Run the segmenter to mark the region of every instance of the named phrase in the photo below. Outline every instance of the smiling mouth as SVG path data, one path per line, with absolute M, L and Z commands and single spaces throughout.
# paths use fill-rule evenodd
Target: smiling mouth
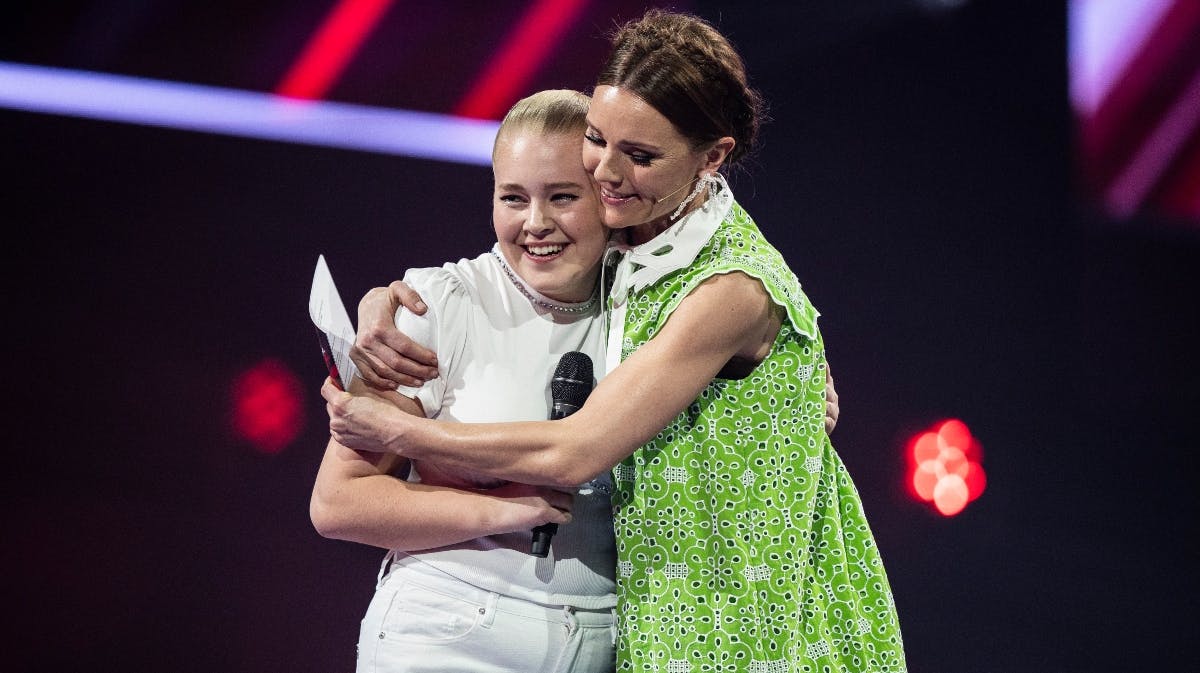
M 565 245 L 561 244 L 541 244 L 539 245 L 528 245 L 524 247 L 528 255 L 535 257 L 549 257 L 554 256 L 564 251 Z
M 616 203 L 625 203 L 631 200 L 636 196 L 635 194 L 623 195 L 615 194 L 606 190 L 602 189 L 601 194 L 602 198 L 607 202 Z

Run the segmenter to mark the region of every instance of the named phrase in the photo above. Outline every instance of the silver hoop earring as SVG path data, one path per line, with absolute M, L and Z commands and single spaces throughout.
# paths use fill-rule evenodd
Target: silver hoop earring
M 672 222 L 676 220 L 687 206 L 705 189 L 709 189 L 710 194 L 715 194 L 720 182 L 711 174 L 704 174 L 699 176 L 693 189 L 690 193 L 678 206 L 668 220 Z

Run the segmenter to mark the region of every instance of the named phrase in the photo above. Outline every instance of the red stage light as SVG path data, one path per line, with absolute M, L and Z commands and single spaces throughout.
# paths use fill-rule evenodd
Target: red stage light
M 235 436 L 248 442 L 263 453 L 274 454 L 279 452 L 296 439 L 303 427 L 304 417 L 302 411 L 302 387 L 299 379 L 288 367 L 278 360 L 267 359 L 237 377 L 231 387 L 232 396 L 231 425 Z
M 327 16 L 322 25 L 310 40 L 302 53 L 276 89 L 276 94 L 303 99 L 319 99 L 324 97 L 392 3 L 392 0 L 341 0 Z
M 526 88 L 529 80 L 550 54 L 587 5 L 587 0 L 536 0 L 529 8 L 510 32 L 502 46 L 488 62 L 487 66 L 454 110 L 454 115 L 479 119 L 500 119 Z
M 920 433 L 911 438 L 906 446 L 910 472 L 908 482 L 915 496 L 920 500 L 931 503 L 944 516 L 956 515 L 970 502 L 979 497 L 986 487 L 986 475 L 982 466 L 982 449 L 979 443 L 971 434 L 965 423 L 954 418 L 939 423 L 929 430 Z
M 935 487 L 933 502 L 937 510 L 945 516 L 952 516 L 960 512 L 966 505 L 968 501 L 967 487 L 963 479 L 958 474 L 951 474 L 939 479 Z

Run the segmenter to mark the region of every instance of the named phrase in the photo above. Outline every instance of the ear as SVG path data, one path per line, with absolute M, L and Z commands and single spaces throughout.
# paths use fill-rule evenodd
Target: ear
M 726 136 L 718 139 L 706 150 L 703 153 L 703 162 L 701 166 L 700 172 L 714 172 L 718 170 L 733 149 L 736 144 L 736 139 Z

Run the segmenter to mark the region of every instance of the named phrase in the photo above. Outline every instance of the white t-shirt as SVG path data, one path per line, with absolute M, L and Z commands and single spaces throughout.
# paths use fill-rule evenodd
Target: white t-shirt
M 436 268 L 413 269 L 406 273 L 403 280 L 419 293 L 430 309 L 421 317 L 400 309 L 395 322 L 404 333 L 438 353 L 439 377 L 416 389 L 400 387 L 400 392 L 418 399 L 429 418 L 461 422 L 495 422 L 548 419 L 552 404 L 549 384 L 561 355 L 574 350 L 590 356 L 597 380 L 604 375 L 604 331 L 601 300 L 579 314 L 537 306 L 517 287 L 519 282 L 535 299 L 563 306 L 529 288 L 516 275 L 508 276 L 497 246 L 489 253 Z M 446 547 L 407 554 L 419 564 L 407 563 L 414 569 L 447 574 L 487 590 L 542 603 L 565 604 L 593 610 L 615 606 L 615 550 L 609 494 L 594 489 L 591 495 L 576 495 L 571 524 L 561 525 L 553 538 L 549 558 L 530 556 L 530 532 L 488 536 Z

